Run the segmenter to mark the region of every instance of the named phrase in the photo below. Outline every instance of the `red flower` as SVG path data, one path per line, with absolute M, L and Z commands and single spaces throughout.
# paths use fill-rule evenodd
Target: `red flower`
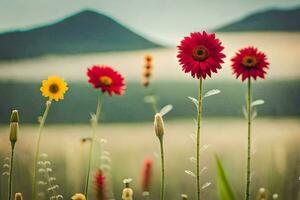
M 236 78 L 238 78 L 241 74 L 242 76 L 242 81 L 243 81 L 248 78 L 252 77 L 256 80 L 257 76 L 263 79 L 265 78 L 266 71 L 265 71 L 268 67 L 269 63 L 267 61 L 266 55 L 262 52 L 258 52 L 257 48 L 252 47 L 248 47 L 246 48 L 240 49 L 236 54 L 231 60 L 232 61 L 232 65 L 233 73 L 236 74 Z
M 215 37 L 215 34 L 209 34 L 205 32 L 195 32 L 190 34 L 190 36 L 183 39 L 178 47 L 179 51 L 178 56 L 180 65 L 182 65 L 182 70 L 186 73 L 191 72 L 192 77 L 196 77 L 199 79 L 201 76 L 204 80 L 208 74 L 210 78 L 212 72 L 217 73 L 217 69 L 221 69 L 221 63 L 225 63 L 222 59 L 226 57 L 221 51 L 225 48 L 221 44 L 220 40 Z
M 142 191 L 148 191 L 149 193 L 150 188 L 152 172 L 153 164 L 153 160 L 151 159 L 145 159 L 143 164 L 142 179 Z
M 94 178 L 94 187 L 96 192 L 96 196 L 97 200 L 107 200 L 108 198 L 107 194 L 106 181 L 105 176 L 102 170 L 97 170 L 97 171 Z
M 124 93 L 125 87 L 125 81 L 121 74 L 120 74 L 109 66 L 101 66 L 95 65 L 90 68 L 88 68 L 87 73 L 87 75 L 89 78 L 88 82 L 92 84 L 95 88 L 99 88 L 101 89 L 103 93 L 108 92 L 110 96 L 114 93 L 117 95 L 121 95 Z

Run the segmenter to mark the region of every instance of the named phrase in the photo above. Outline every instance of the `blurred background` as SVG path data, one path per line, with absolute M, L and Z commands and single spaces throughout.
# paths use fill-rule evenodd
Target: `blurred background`
M 153 180 L 151 190 L 154 200 L 159 194 L 159 175 L 158 142 L 153 131 L 152 123 L 154 114 L 150 105 L 144 102 L 144 97 L 150 94 L 156 94 L 160 108 L 167 104 L 171 104 L 175 107 L 166 117 L 167 199 L 180 199 L 180 193 L 186 193 L 194 200 L 195 179 L 184 172 L 185 170 L 195 171 L 190 159 L 194 154 L 194 144 L 190 136 L 195 130 L 193 119 L 196 114 L 194 106 L 187 97 L 197 95 L 197 81 L 182 72 L 176 57 L 177 51 L 176 47 L 183 37 L 194 31 L 216 32 L 225 47 L 226 60 L 221 71 L 204 81 L 204 90 L 217 89 L 221 90 L 221 94 L 205 100 L 202 145 L 209 146 L 202 154 L 202 166 L 208 168 L 202 175 L 203 185 L 210 185 L 202 191 L 204 199 L 217 199 L 215 162 L 214 153 L 219 154 L 238 198 L 243 198 L 246 133 L 246 123 L 243 118 L 242 109 L 246 85 L 232 75 L 230 67 L 230 59 L 238 49 L 248 46 L 254 46 L 266 53 L 270 64 L 266 79 L 256 81 L 253 87 L 255 99 L 264 99 L 265 105 L 258 107 L 258 118 L 253 122 L 254 152 L 252 181 L 254 194 L 261 187 L 267 188 L 271 194 L 278 193 L 279 199 L 290 200 L 299 199 L 300 149 L 298 144 L 300 131 L 299 117 L 300 85 L 299 55 L 300 51 L 300 2 L 296 0 L 255 0 L 251 1 L 233 0 L 226 1 L 216 0 L 207 1 L 193 0 L 154 0 L 150 1 L 132 0 L 124 1 L 76 0 L 71 2 L 58 0 L 48 1 L 0 0 L 0 160 L 1 166 L 5 164 L 9 155 L 8 126 L 11 109 L 19 109 L 21 121 L 21 131 L 16 150 L 15 192 L 23 192 L 28 200 L 30 195 L 30 175 L 32 168 L 33 153 L 38 130 L 37 120 L 44 110 L 45 99 L 40 93 L 41 80 L 46 79 L 48 75 L 57 75 L 65 78 L 70 86 L 64 100 L 53 104 L 48 117 L 42 141 L 42 152 L 47 154 L 53 168 L 52 175 L 56 177 L 60 192 L 67 199 L 76 192 L 83 192 L 88 144 L 80 139 L 91 136 L 91 129 L 89 125 L 90 113 L 95 111 L 98 93 L 87 82 L 86 69 L 94 64 L 103 64 L 112 66 L 125 76 L 127 87 L 125 95 L 120 97 L 106 96 L 97 137 L 108 140 L 103 146 L 112 158 L 111 171 L 112 187 L 116 199 L 120 199 L 124 178 L 132 177 L 136 200 L 141 198 L 141 169 L 144 158 L 152 158 L 154 162 Z M 146 89 L 141 83 L 145 54 L 152 54 L 154 71 L 149 85 Z M 6 173 L 0 177 L 0 199 L 6 199 Z M 100 156 L 96 154 L 93 169 L 97 169 L 97 160 Z M 48 199 L 47 192 L 43 198 Z M 5 166 L 1 172 L 5 172 Z

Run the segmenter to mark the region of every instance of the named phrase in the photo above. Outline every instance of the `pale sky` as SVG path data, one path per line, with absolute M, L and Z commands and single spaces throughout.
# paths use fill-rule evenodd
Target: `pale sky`
M 55 21 L 85 9 L 92 9 L 105 14 L 113 18 L 141 34 L 153 40 L 167 43 L 171 43 L 189 32 L 194 31 L 213 29 L 222 25 L 239 19 L 253 12 L 273 8 L 294 8 L 300 6 L 300 0 L 113 0 L 112 0 L 0 0 L 0 32 L 12 30 L 25 29 L 34 27 Z

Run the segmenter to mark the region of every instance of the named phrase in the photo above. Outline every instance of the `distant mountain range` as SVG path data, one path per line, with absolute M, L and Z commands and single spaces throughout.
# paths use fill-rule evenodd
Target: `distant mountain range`
M 221 32 L 236 32 L 259 31 L 300 31 L 300 8 L 295 9 L 287 10 L 274 10 L 276 9 L 261 12 L 252 14 L 243 19 L 221 27 L 214 31 Z
M 160 45 L 150 41 L 135 33 L 107 16 L 101 14 L 90 10 L 86 10 L 64 19 L 56 23 L 33 29 L 24 31 L 17 31 L 0 34 L 0 59 L 16 59 L 32 57 L 50 54 L 72 54 L 98 52 L 134 50 L 160 47 Z
M 76 54 L 97 52 L 120 51 L 137 50 L 142 49 L 162 47 L 161 45 L 150 41 L 130 30 L 109 17 L 94 11 L 89 10 L 85 10 L 52 24 L 24 31 L 17 31 L 4 33 L 0 34 L 0 60 L 5 60 L 27 58 L 51 54 Z M 263 31 L 300 31 L 300 8 L 290 10 L 270 10 L 253 14 L 239 21 L 226 25 L 215 30 L 217 32 L 240 32 Z

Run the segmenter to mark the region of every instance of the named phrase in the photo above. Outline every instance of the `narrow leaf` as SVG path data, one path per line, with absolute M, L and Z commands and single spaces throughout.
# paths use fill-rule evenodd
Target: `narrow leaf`
M 201 188 L 202 190 L 205 189 L 211 185 L 211 182 L 205 182 L 207 183 L 203 184 Z
M 169 104 L 165 106 L 160 110 L 160 114 L 163 116 L 170 112 L 173 108 L 174 107 L 170 104 Z
M 217 89 L 212 89 L 214 90 L 211 90 L 206 93 L 205 94 L 203 97 L 204 98 L 215 95 L 220 93 L 221 91 Z
M 252 107 L 264 104 L 264 100 L 260 99 L 258 100 L 256 100 L 251 103 L 251 107 Z
M 198 109 L 198 100 L 194 98 L 189 96 L 188 98 L 194 103 L 197 109 Z
M 217 185 L 220 197 L 221 200 L 234 200 L 236 199 L 234 194 L 229 183 L 222 165 L 221 161 L 216 154 L 217 172 L 218 178 Z
M 197 177 L 196 176 L 193 172 L 189 170 L 185 170 L 185 173 L 193 177 Z

